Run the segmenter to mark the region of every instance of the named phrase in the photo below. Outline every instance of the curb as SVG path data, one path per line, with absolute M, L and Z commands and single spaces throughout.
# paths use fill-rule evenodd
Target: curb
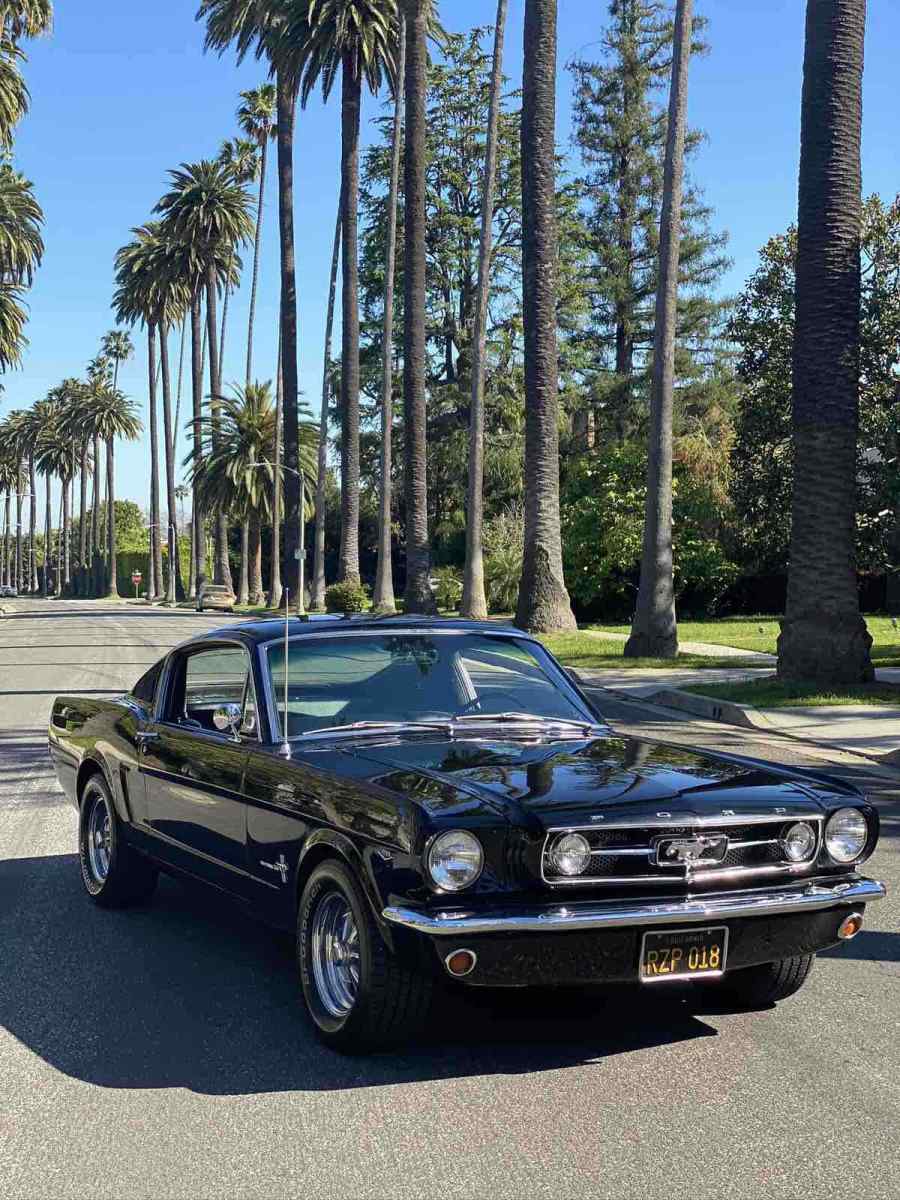
M 568 669 L 581 688 L 604 691 L 620 700 L 637 705 L 643 704 L 685 712 L 704 720 L 759 731 L 785 738 L 798 744 L 850 755 L 888 769 L 892 775 L 900 769 L 900 749 L 884 754 L 871 754 L 805 736 L 794 735 L 775 724 L 763 714 L 751 706 L 745 706 L 675 689 L 663 689 L 642 697 L 614 688 L 604 687 L 596 682 L 584 679 L 576 669 Z

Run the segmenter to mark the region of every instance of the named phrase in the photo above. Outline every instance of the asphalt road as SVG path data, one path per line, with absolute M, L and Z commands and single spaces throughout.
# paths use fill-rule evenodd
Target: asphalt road
M 844 760 L 839 770 L 865 783 L 883 810 L 885 838 L 869 869 L 892 886 L 892 897 L 869 910 L 866 929 L 853 943 L 822 956 L 802 993 L 767 1013 L 737 1014 L 698 1004 L 689 991 L 575 995 L 504 992 L 445 1002 L 428 1037 L 400 1053 L 347 1060 L 317 1045 L 295 996 L 290 940 L 249 923 L 224 902 L 164 880 L 151 907 L 118 914 L 94 909 L 82 892 L 75 854 L 75 818 L 48 769 L 44 729 L 51 698 L 58 691 L 121 689 L 173 644 L 218 620 L 189 614 L 61 602 L 21 602 L 0 623 L 0 1196 L 36 1198 L 283 1197 L 611 1197 L 622 1198 L 895 1197 L 900 1189 L 900 902 L 900 774 L 879 776 L 861 760 Z M 669 739 L 715 745 L 821 769 L 825 763 L 794 744 L 693 724 L 639 706 L 607 702 L 610 719 Z

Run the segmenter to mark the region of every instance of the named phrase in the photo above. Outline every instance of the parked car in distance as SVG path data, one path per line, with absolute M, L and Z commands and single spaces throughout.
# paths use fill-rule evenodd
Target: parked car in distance
M 201 612 L 213 610 L 224 611 L 233 611 L 236 601 L 236 595 L 230 588 L 224 585 L 203 581 L 198 589 L 197 600 L 197 611 Z
M 11 585 L 2 585 L 0 588 L 0 598 L 17 598 L 17 588 Z
M 94 903 L 111 908 L 148 900 L 161 870 L 205 880 L 265 920 L 294 931 L 301 992 L 318 1036 L 336 1049 L 357 1050 L 410 1037 L 425 1019 L 431 992 L 440 981 L 487 987 L 683 982 L 717 988 L 739 1006 L 765 1007 L 794 993 L 807 978 L 817 951 L 859 933 L 867 903 L 885 895 L 883 885 L 858 873 L 878 842 L 879 814 L 856 788 L 835 777 L 616 735 L 566 672 L 535 638 L 485 621 L 365 617 L 243 622 L 196 638 L 166 654 L 122 697 L 60 696 L 52 706 L 48 742 L 60 783 L 78 808 L 80 877 Z

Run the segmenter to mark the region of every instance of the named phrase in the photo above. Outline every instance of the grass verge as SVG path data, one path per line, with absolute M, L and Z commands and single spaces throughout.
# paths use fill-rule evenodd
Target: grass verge
M 713 698 L 761 708 L 822 707 L 841 705 L 884 705 L 900 708 L 900 685 L 878 683 L 848 686 L 825 691 L 817 684 L 787 684 L 771 678 L 730 684 L 691 685 L 680 689 Z
M 640 658 L 624 658 L 624 642 L 613 639 L 605 639 L 587 631 L 569 633 L 541 635 L 540 640 L 564 665 L 578 669 L 626 669 L 649 668 L 677 670 L 692 669 L 730 669 L 759 668 L 759 661 L 730 657 L 718 658 L 681 653 L 676 659 Z

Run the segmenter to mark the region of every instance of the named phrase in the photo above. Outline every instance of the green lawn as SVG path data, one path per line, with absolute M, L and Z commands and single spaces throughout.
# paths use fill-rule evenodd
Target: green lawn
M 705 657 L 681 653 L 676 659 L 628 658 L 623 657 L 624 641 L 605 639 L 590 631 L 580 631 L 572 633 L 541 635 L 540 639 L 547 647 L 564 665 L 575 668 L 595 669 L 610 668 L 614 669 L 647 668 L 680 669 L 697 668 L 701 669 L 759 667 L 758 661 L 731 657 L 725 658 Z
M 714 698 L 752 706 L 757 708 L 816 707 L 822 706 L 878 704 L 900 708 L 900 685 L 879 683 L 846 687 L 822 692 L 819 685 L 785 684 L 771 677 L 741 683 L 727 684 L 693 685 L 679 689 Z
M 772 614 L 748 617 L 730 617 L 712 621 L 678 621 L 679 638 L 684 642 L 703 642 L 718 645 L 725 645 L 747 650 L 775 653 L 779 628 L 778 617 Z M 869 614 L 866 618 L 869 631 L 873 638 L 872 656 L 879 666 L 900 666 L 900 628 L 891 623 L 895 618 Z M 629 625 L 599 625 L 591 627 L 601 632 L 629 633 Z

